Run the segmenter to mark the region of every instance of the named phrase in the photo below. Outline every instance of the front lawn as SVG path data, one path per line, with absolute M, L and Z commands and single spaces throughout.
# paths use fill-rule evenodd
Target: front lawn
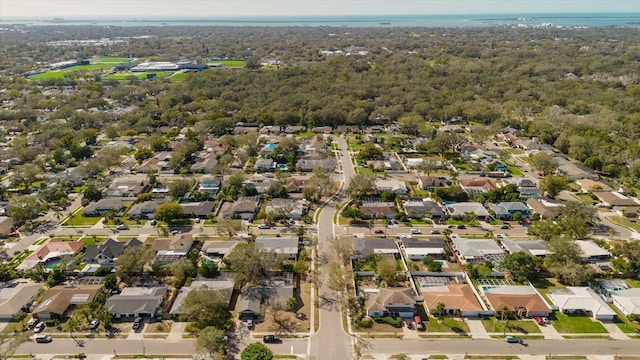
M 578 334 L 587 333 L 595 333 L 604 334 L 608 332 L 601 323 L 593 320 L 589 317 L 583 314 L 574 315 L 572 314 L 566 314 L 556 311 L 549 317 L 552 324 L 559 333 L 563 334 L 580 333 Z
M 73 226 L 82 227 L 90 227 L 94 225 L 99 221 L 100 221 L 101 217 L 85 217 L 81 210 L 76 212 L 73 216 L 69 218 L 61 225 L 67 227 L 75 227 Z
M 454 318 L 448 317 L 444 317 L 441 321 L 435 317 L 429 316 L 427 321 L 423 317 L 423 323 L 425 326 L 425 332 L 450 332 L 459 334 L 462 333 L 468 333 L 469 329 L 468 325 L 463 321 Z
M 607 219 L 617 224 L 631 229 L 637 232 L 640 232 L 640 225 L 636 222 L 622 217 L 616 216 L 612 216 Z
M 499 333 L 519 333 L 525 335 L 532 333 L 539 333 L 541 332 L 539 328 L 535 322 L 531 320 L 512 320 L 504 321 L 499 318 L 494 317 L 490 317 L 482 320 L 483 325 L 488 332 Z
M 509 173 L 510 173 L 514 176 L 518 176 L 519 177 L 524 176 L 524 174 L 518 167 L 511 165 L 507 165 L 507 169 Z

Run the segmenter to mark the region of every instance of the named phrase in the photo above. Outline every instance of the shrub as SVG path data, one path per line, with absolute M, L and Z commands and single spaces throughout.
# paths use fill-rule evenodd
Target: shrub
M 387 316 L 382 318 L 382 321 L 390 325 L 398 328 L 401 327 L 402 321 L 402 320 L 400 317 L 394 318 L 390 316 Z
M 372 327 L 374 322 L 372 318 L 366 317 L 367 318 L 356 319 L 355 324 L 360 328 L 370 328 Z

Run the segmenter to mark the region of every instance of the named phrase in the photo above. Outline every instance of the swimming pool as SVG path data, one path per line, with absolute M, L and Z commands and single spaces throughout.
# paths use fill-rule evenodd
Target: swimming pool
M 62 263 L 62 261 L 58 259 L 59 260 L 54 260 L 50 262 L 49 262 L 44 266 L 48 269 L 51 270 L 56 266 Z

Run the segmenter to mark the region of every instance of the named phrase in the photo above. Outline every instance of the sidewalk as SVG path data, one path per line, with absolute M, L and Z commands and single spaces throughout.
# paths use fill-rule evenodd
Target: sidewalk
M 631 339 L 615 324 L 616 323 L 603 321 L 602 323 L 609 333 L 612 339 L 617 340 L 627 340 Z
M 469 333 L 473 339 L 489 339 L 491 338 L 485 328 L 480 319 L 465 318 L 465 321 L 469 327 Z

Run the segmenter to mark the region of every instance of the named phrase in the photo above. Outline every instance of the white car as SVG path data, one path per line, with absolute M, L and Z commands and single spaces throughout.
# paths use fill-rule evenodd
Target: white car
M 270 229 L 270 226 L 267 224 L 260 224 L 258 227 L 258 229 Z
M 411 228 L 411 233 L 414 234 L 422 234 L 422 231 L 418 229 L 413 228 L 412 230 Z

